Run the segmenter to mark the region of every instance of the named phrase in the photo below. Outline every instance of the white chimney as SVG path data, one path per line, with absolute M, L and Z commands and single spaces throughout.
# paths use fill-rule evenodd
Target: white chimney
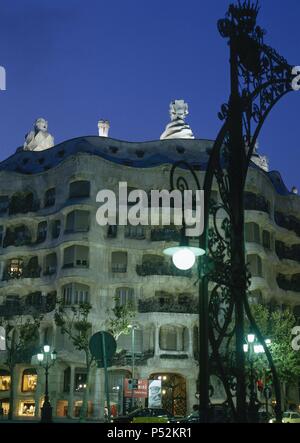
M 100 120 L 98 123 L 98 128 L 99 136 L 102 137 L 108 137 L 108 136 L 110 125 L 108 120 Z

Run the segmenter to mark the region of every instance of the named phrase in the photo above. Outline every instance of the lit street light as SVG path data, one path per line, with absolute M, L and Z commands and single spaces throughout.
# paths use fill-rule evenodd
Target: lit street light
M 41 422 L 47 423 L 52 422 L 52 407 L 49 400 L 48 387 L 48 378 L 49 370 L 54 364 L 56 360 L 57 355 L 55 351 L 50 352 L 50 345 L 44 345 L 42 352 L 37 354 L 37 359 L 40 366 L 44 368 L 45 372 L 45 393 L 43 406 L 41 408 Z
M 250 422 L 258 422 L 258 403 L 256 389 L 254 369 L 254 355 L 263 354 L 265 353 L 264 346 L 257 342 L 255 334 L 249 333 L 247 336 L 247 341 L 243 346 L 243 351 L 247 354 L 250 367 L 250 393 L 249 412 L 249 416 Z M 266 338 L 265 342 L 267 346 L 271 344 L 271 340 L 267 339 Z
M 132 372 L 131 376 L 133 381 L 132 384 L 132 390 L 131 407 L 133 410 L 134 402 L 133 394 L 134 392 L 134 388 L 135 370 L 135 332 L 138 328 L 138 326 L 134 324 L 133 325 L 129 325 L 129 327 L 131 330 L 131 345 L 132 363 Z

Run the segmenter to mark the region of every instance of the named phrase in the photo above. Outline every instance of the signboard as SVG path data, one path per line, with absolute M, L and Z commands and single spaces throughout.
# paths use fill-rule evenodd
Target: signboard
M 90 349 L 91 353 L 95 359 L 99 368 L 104 368 L 104 353 L 106 358 L 106 366 L 108 367 L 112 365 L 112 359 L 116 351 L 116 341 L 113 336 L 109 333 L 105 331 L 101 331 L 94 334 L 91 338 L 89 344 Z
M 125 379 L 124 382 L 124 397 L 131 398 L 147 398 L 148 396 L 148 380 L 146 379 Z
M 148 397 L 148 407 L 151 408 L 161 408 L 162 406 L 162 381 L 160 380 L 150 380 L 149 382 Z

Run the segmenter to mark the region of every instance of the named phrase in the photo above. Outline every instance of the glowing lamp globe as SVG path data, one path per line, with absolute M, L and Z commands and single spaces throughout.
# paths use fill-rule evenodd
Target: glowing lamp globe
M 192 268 L 195 262 L 196 258 L 193 252 L 191 251 L 187 248 L 183 248 L 173 254 L 172 260 L 177 269 L 184 270 L 188 270 Z
M 164 254 L 171 256 L 174 264 L 178 269 L 183 270 L 188 270 L 192 268 L 195 263 L 197 257 L 205 254 L 205 251 L 203 249 L 199 248 L 183 246 L 168 248 L 164 250 Z

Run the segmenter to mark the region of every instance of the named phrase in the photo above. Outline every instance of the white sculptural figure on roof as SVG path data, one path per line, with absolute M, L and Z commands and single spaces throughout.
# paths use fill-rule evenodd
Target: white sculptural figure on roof
M 171 122 L 167 125 L 165 130 L 160 137 L 161 140 L 166 139 L 193 139 L 195 138 L 189 125 L 185 123 L 185 119 L 188 114 L 188 105 L 182 100 L 175 100 L 170 103 L 170 108 L 169 113 L 170 111 Z
M 258 153 L 259 147 L 259 145 L 258 140 L 255 145 L 253 153 L 251 159 L 253 163 L 254 163 L 262 169 L 267 172 L 269 171 L 269 161 L 267 157 L 268 156 L 263 156 Z
M 54 138 L 48 131 L 48 122 L 43 118 L 39 118 L 35 121 L 33 130 L 28 133 L 25 137 L 25 142 L 23 148 L 24 150 L 37 151 L 42 151 L 50 148 L 54 146 Z

